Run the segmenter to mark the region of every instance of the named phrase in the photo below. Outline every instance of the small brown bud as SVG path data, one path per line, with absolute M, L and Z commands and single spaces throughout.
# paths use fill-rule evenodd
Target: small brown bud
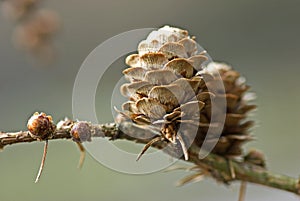
M 73 141 L 78 142 L 91 141 L 91 127 L 89 123 L 87 122 L 76 122 L 72 127 L 71 131 L 72 139 Z
M 42 140 L 49 138 L 50 136 L 54 131 L 56 127 L 53 123 L 52 118 L 51 116 L 47 116 L 45 113 L 41 113 L 35 112 L 29 120 L 28 119 L 27 127 L 31 136 Z
M 256 150 L 252 149 L 254 150 L 250 150 L 244 157 L 244 160 L 248 162 L 262 167 L 266 167 L 265 160 L 266 162 L 264 154 L 260 151 Z

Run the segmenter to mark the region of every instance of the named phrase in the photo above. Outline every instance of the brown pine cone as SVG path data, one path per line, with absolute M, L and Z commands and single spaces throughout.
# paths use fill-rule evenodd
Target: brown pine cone
M 252 138 L 247 131 L 252 125 L 253 121 L 245 121 L 248 112 L 256 107 L 248 104 L 249 95 L 246 93 L 249 89 L 243 77 L 229 66 L 223 63 L 211 62 L 206 52 L 200 50 L 193 37 L 189 36 L 187 31 L 176 28 L 166 26 L 149 34 L 146 40 L 141 42 L 138 47 L 138 54 L 129 55 L 126 59 L 126 64 L 131 66 L 123 71 L 126 77 L 130 82 L 121 86 L 121 93 L 130 99 L 123 104 L 121 114 L 135 123 L 141 125 L 147 125 L 151 129 L 156 129 L 162 134 L 152 140 L 146 145 L 141 154 L 143 154 L 150 145 L 160 140 L 165 140 L 181 148 L 186 159 L 188 159 L 187 149 L 193 142 L 199 146 L 216 145 L 212 152 L 226 156 L 237 156 L 241 154 L 241 145 Z

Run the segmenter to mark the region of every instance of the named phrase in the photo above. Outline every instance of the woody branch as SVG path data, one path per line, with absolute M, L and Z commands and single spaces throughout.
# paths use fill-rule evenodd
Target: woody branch
M 188 149 L 189 158 L 189 162 L 193 163 L 199 166 L 215 178 L 220 177 L 223 182 L 228 183 L 234 181 L 245 181 L 291 192 L 300 195 L 300 184 L 299 179 L 294 178 L 280 174 L 275 174 L 266 170 L 259 166 L 245 162 L 233 161 L 228 162 L 228 159 L 218 155 L 210 154 L 203 159 L 199 159 L 199 147 L 193 145 Z M 124 122 L 118 125 L 114 123 L 102 124 L 94 124 L 88 123 L 89 127 L 88 127 L 92 137 L 105 137 L 111 140 L 124 140 L 133 141 L 139 143 L 146 144 L 151 139 L 145 139 L 145 136 L 151 136 L 155 135 L 152 130 L 146 129 L 148 130 L 136 126 L 129 122 Z M 42 139 L 33 136 L 29 134 L 29 131 L 9 132 L 0 132 L 0 148 L 4 148 L 6 146 L 21 143 L 49 140 L 68 139 L 72 138 L 70 126 L 60 126 L 53 131 L 49 137 Z M 164 141 L 159 141 L 151 146 L 161 150 L 168 144 Z M 68 125 L 73 121 L 68 120 L 59 122 L 63 125 Z M 232 177 L 232 170 L 234 171 L 236 177 Z M 139 138 L 138 135 L 143 135 L 143 138 Z

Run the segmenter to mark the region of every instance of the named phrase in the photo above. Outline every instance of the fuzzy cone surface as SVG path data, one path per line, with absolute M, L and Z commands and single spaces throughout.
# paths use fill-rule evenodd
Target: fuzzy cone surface
M 254 109 L 255 105 L 248 104 L 253 97 L 248 91 L 250 87 L 245 84 L 245 79 L 228 65 L 223 63 L 212 62 L 206 52 L 196 43 L 194 38 L 189 36 L 187 30 L 165 26 L 149 34 L 146 40 L 140 42 L 138 46 L 138 53 L 129 55 L 126 59 L 126 64 L 130 67 L 122 71 L 129 82 L 121 86 L 121 94 L 130 99 L 122 105 L 122 113 L 123 118 L 119 121 L 130 120 L 141 126 L 146 126 L 157 131 L 159 136 L 155 136 L 148 146 L 160 140 L 168 141 L 173 147 L 174 155 L 188 157 L 187 152 L 188 147 L 193 143 L 200 147 L 207 147 L 212 146 L 212 152 L 228 157 L 241 156 L 243 143 L 252 139 L 248 132 L 253 122 L 246 119 L 248 112 Z

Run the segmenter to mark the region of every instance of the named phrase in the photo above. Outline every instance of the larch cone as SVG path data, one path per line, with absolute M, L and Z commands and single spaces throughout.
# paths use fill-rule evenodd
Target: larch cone
M 257 106 L 249 104 L 252 96 L 248 91 L 249 87 L 239 73 L 226 64 L 211 61 L 206 51 L 201 50 L 194 37 L 189 36 L 188 31 L 173 27 L 165 26 L 155 31 L 151 32 L 145 40 L 140 42 L 138 46 L 138 53 L 129 55 L 126 59 L 126 64 L 130 67 L 122 71 L 129 82 L 121 86 L 121 93 L 130 100 L 123 104 L 121 114 L 124 120 L 131 120 L 136 124 L 157 130 L 160 135 L 154 137 L 144 148 L 138 158 L 154 143 L 161 140 L 166 141 L 173 145 L 174 155 L 183 156 L 188 160 L 188 148 L 193 143 L 200 147 L 205 144 L 205 146 L 212 144 L 214 153 L 228 157 L 234 157 L 242 155 L 242 145 L 253 138 L 249 134 L 249 128 L 253 125 L 253 121 L 247 120 L 247 114 Z M 224 100 L 225 105 L 222 105 L 220 100 Z

